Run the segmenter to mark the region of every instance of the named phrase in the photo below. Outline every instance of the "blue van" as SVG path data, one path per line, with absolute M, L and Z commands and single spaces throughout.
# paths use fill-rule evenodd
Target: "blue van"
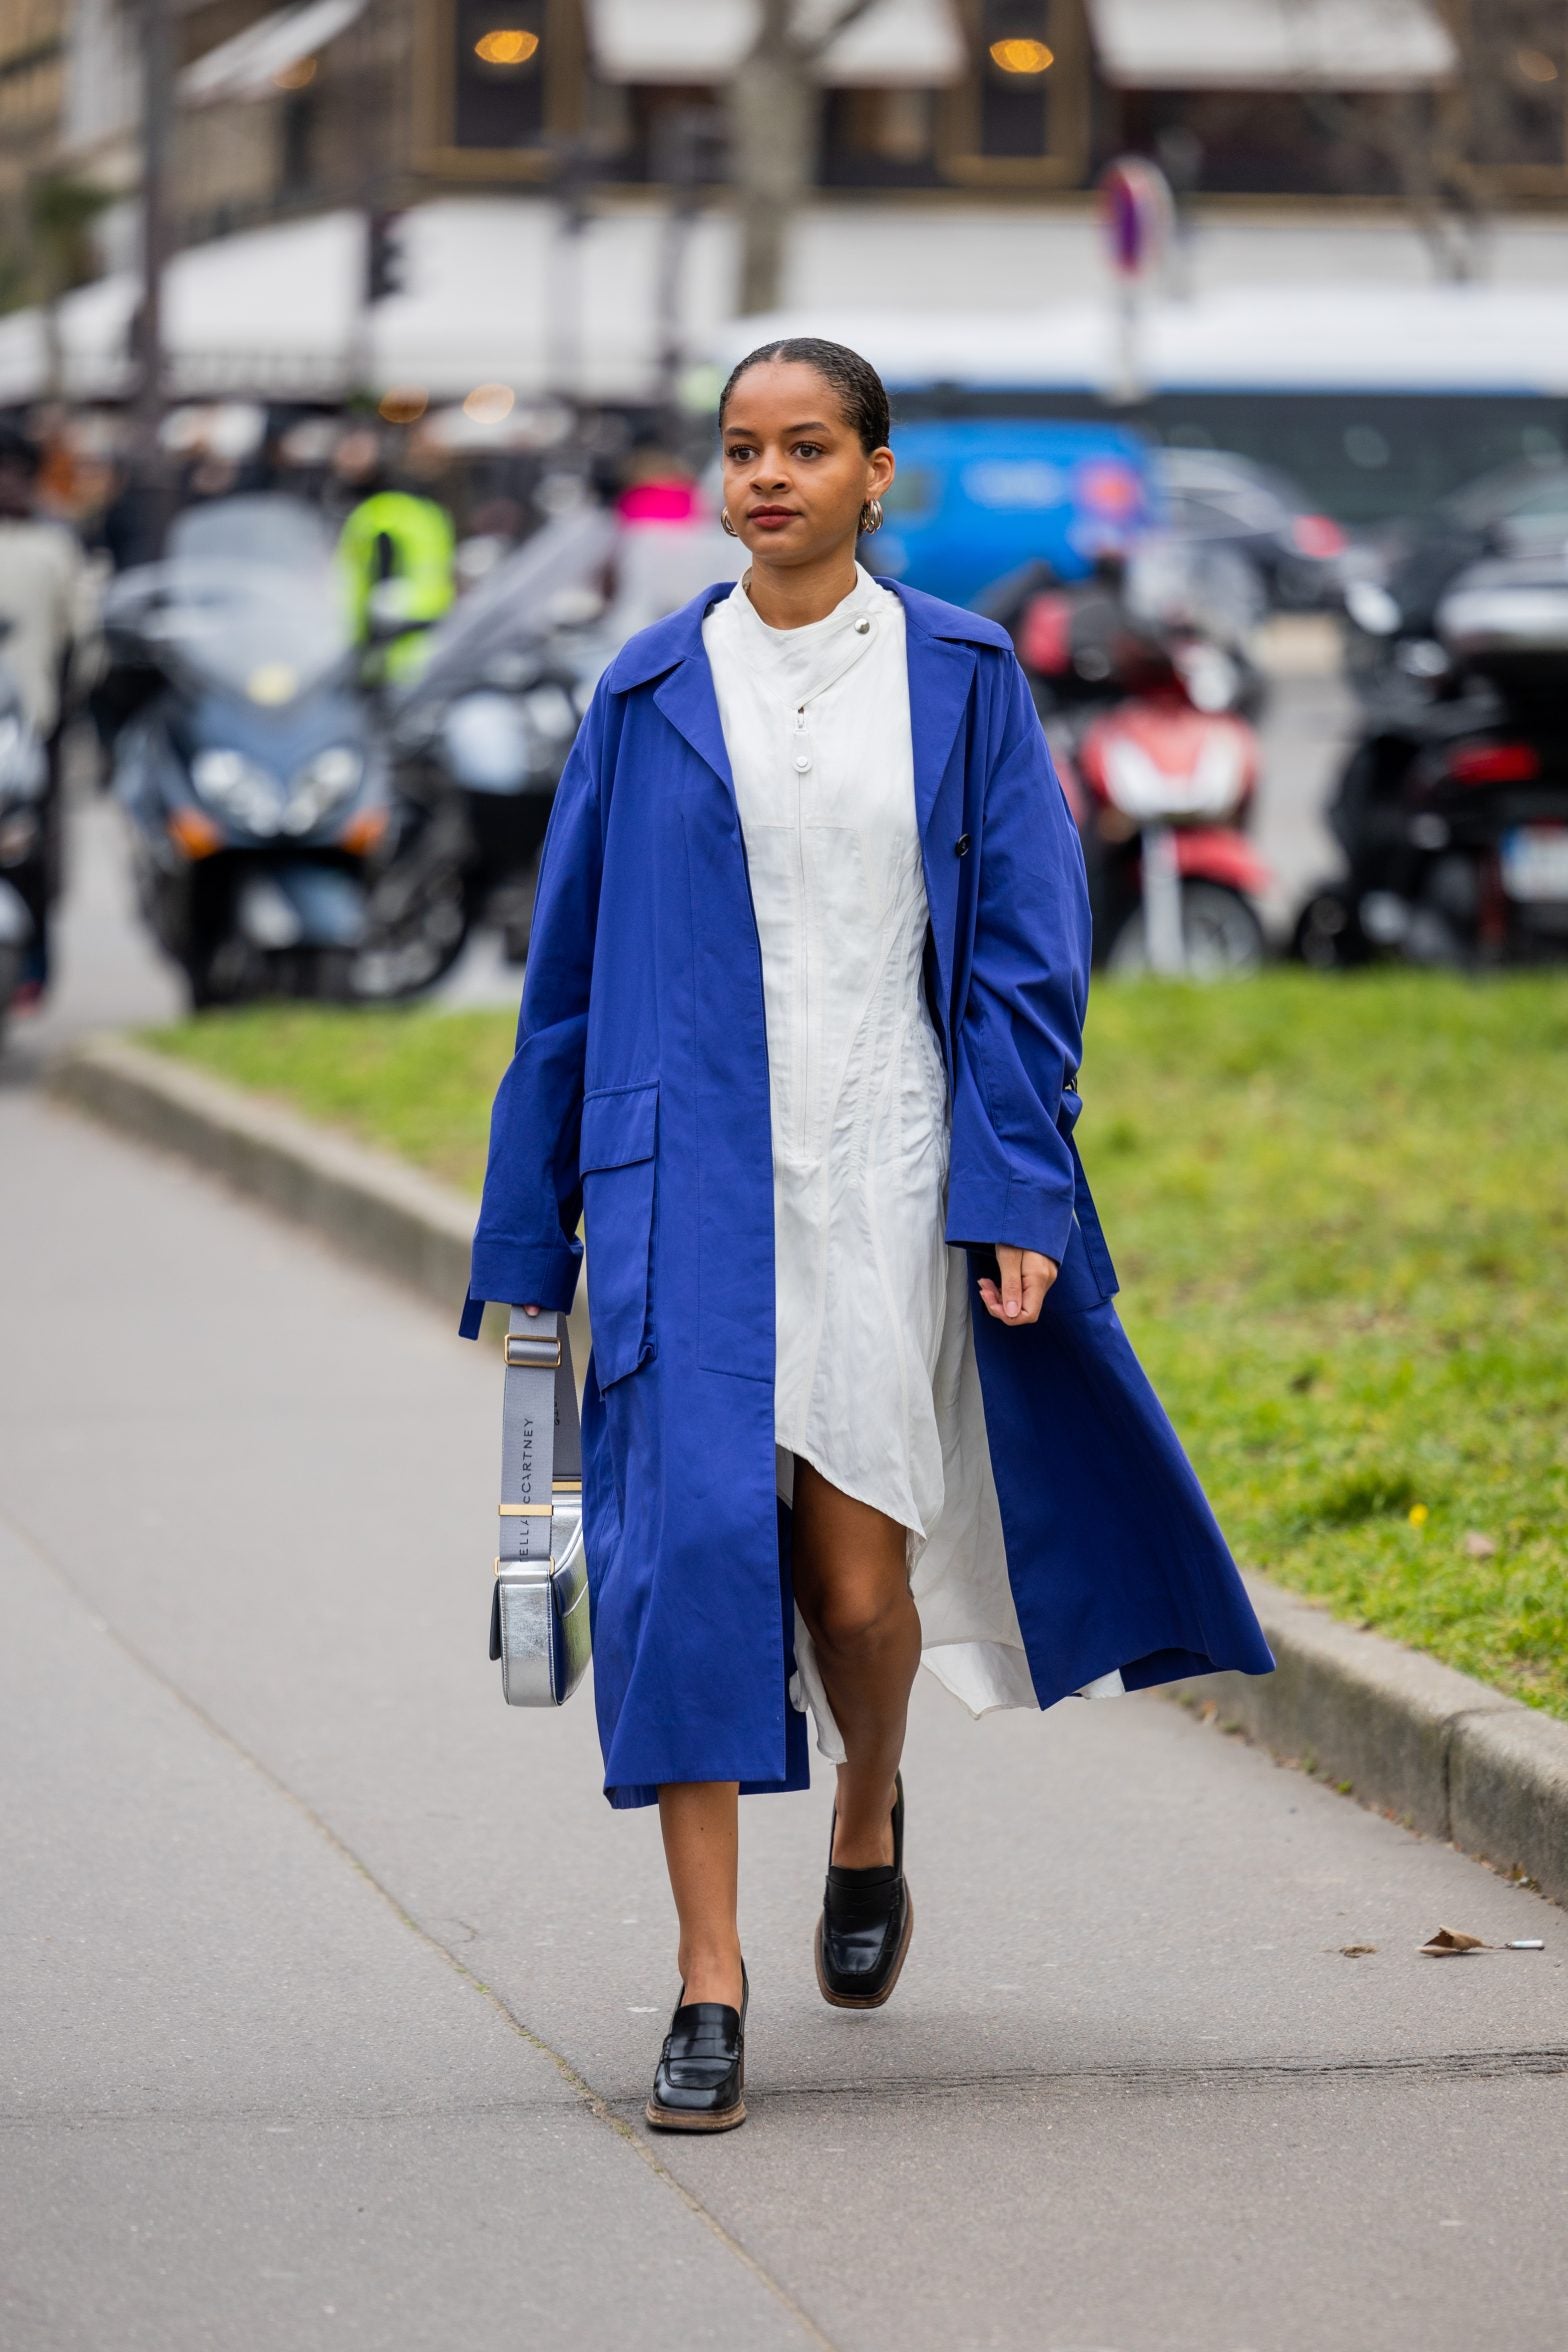
M 969 417 L 895 424 L 896 477 L 884 500 L 885 526 L 864 551 L 868 568 L 959 604 L 969 604 L 994 581 L 1026 563 L 1043 558 L 1064 580 L 1083 576 L 1100 552 L 1124 547 L 1158 521 L 1158 498 L 1147 443 L 1122 426 L 1047 420 Z

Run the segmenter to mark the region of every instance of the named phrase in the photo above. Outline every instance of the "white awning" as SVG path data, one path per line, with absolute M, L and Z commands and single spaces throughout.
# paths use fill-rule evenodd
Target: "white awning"
M 306 5 L 278 9 L 217 46 L 185 69 L 177 79 L 180 100 L 193 105 L 260 98 L 277 93 L 282 78 L 347 29 L 363 12 L 368 0 L 308 0 Z
M 619 83 L 713 85 L 728 82 L 756 38 L 761 15 L 756 0 L 588 0 L 588 22 L 594 62 L 602 78 Z M 827 46 L 817 71 L 828 86 L 943 87 L 957 79 L 965 64 L 965 47 L 951 0 L 873 0 L 873 4 Z M 798 21 L 807 32 L 831 20 L 843 0 L 797 0 Z
M 164 327 L 168 376 L 175 396 L 211 399 L 235 394 L 305 398 L 337 396 L 344 387 L 364 265 L 364 217 L 345 210 L 270 226 L 176 253 L 164 276 Z M 57 308 L 57 328 L 66 396 L 88 400 L 124 398 L 135 384 L 129 346 L 140 283 L 131 272 L 117 272 L 66 295 Z M 35 398 L 43 388 L 43 343 L 36 312 L 0 321 L 0 399 Z
M 1456 44 L 1430 0 L 1088 0 L 1099 69 L 1108 81 L 1125 88 L 1250 89 L 1324 88 L 1345 91 L 1411 88 L 1449 80 L 1457 70 Z

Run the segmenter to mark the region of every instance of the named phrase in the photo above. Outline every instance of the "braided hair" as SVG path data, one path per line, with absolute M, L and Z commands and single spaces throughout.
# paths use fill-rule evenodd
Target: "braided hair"
M 867 360 L 848 347 L 826 339 L 793 336 L 758 348 L 739 361 L 729 376 L 719 400 L 720 427 L 732 395 L 742 376 L 759 364 L 777 362 L 804 364 L 812 368 L 837 392 L 844 414 L 867 454 L 888 443 L 891 431 L 890 401 L 880 376 Z

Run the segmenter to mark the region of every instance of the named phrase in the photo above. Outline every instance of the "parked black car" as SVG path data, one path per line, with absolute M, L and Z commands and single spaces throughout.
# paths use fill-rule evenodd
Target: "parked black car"
M 1349 540 L 1336 520 L 1314 509 L 1310 500 L 1285 474 L 1225 451 L 1167 444 L 1154 453 L 1154 470 L 1161 494 L 1166 531 L 1196 547 L 1228 549 L 1250 569 L 1266 606 L 1287 609 L 1318 609 L 1338 604 Z

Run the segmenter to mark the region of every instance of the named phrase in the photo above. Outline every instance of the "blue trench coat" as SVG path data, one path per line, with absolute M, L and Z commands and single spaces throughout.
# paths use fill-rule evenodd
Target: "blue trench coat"
M 561 780 L 546 835 L 514 1058 L 499 1083 L 462 1334 L 476 1336 L 484 1300 L 571 1307 L 587 1227 L 592 1341 L 583 1406 L 584 1533 L 590 1569 L 596 1704 L 611 1803 L 645 1805 L 664 1781 L 735 1779 L 748 1791 L 807 1785 L 806 1720 L 787 1698 L 794 1664 L 788 1509 L 775 1493 L 775 1299 L 770 1091 L 760 952 L 739 815 L 700 623 L 723 582 L 629 640 L 600 682 Z M 1090 936 L 1083 853 L 1007 635 L 978 616 L 903 587 L 918 815 L 930 918 L 924 985 L 946 1065 L 952 1121 L 946 1239 L 969 1250 L 971 1287 L 999 1241 L 1047 1253 L 1061 1265 L 1037 1325 L 1003 1329 L 972 1294 L 973 1337 L 1010 1580 L 1034 1691 L 1042 1709 L 1116 1667 L 1130 1689 L 1223 1667 L 1266 1673 L 1274 1663 L 1214 1516 L 1110 1304 L 1117 1283 L 1073 1139 Z

